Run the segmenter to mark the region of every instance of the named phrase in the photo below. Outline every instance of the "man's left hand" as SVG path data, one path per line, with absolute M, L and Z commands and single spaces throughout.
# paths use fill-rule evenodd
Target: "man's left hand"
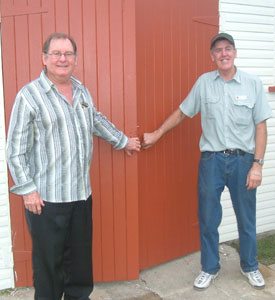
M 256 188 L 261 185 L 262 179 L 262 168 L 260 165 L 256 165 L 256 163 L 254 163 L 248 174 L 247 179 L 246 185 L 248 190 L 251 190 Z
M 128 143 L 125 148 L 125 152 L 126 152 L 128 156 L 131 156 L 132 155 L 132 151 L 136 151 L 139 152 L 141 148 L 141 146 L 140 141 L 138 137 L 133 137 L 135 138 L 130 138 L 128 139 Z

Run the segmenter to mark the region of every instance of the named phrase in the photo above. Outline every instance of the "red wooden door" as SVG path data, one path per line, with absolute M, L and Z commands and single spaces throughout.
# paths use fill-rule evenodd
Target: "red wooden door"
M 103 113 L 128 135 L 136 135 L 136 94 L 135 33 L 135 0 L 129 0 L 18 0 L 14 1 L 6 0 L 1 0 L 3 69 L 6 122 L 7 128 L 11 109 L 17 91 L 26 83 L 39 76 L 42 66 L 41 61 L 42 45 L 47 36 L 54 31 L 70 33 L 76 40 L 78 47 L 78 67 L 75 74 L 89 89 L 99 110 Z M 110 145 L 95 138 L 94 155 L 91 169 L 93 193 L 94 239 L 93 255 L 94 259 L 94 273 L 96 281 L 120 280 L 125 279 L 137 279 L 139 272 L 138 239 L 138 216 L 137 155 L 130 158 L 126 157 L 123 151 L 115 152 Z M 12 230 L 16 280 L 16 286 L 23 286 L 32 285 L 31 252 L 31 242 L 27 229 L 21 197 L 10 194 Z
M 1 0 L 2 28 L 2 43 L 4 91 L 7 124 L 15 95 L 22 86 L 39 75 L 41 68 L 41 50 L 43 41 L 53 30 L 72 34 L 78 45 L 78 68 L 75 74 L 90 90 L 98 109 L 108 116 L 117 126 L 129 135 L 136 135 L 138 117 L 139 133 L 155 129 L 178 105 L 188 92 L 198 75 L 212 67 L 208 58 L 209 38 L 217 32 L 218 0 L 79 0 L 19 0 L 15 1 Z M 91 170 L 94 204 L 94 272 L 96 281 L 136 279 L 140 269 L 189 253 L 199 248 L 196 212 L 196 184 L 200 125 L 198 116 L 168 134 L 157 146 L 130 159 L 121 152 L 115 152 L 103 141 L 95 140 L 95 151 Z M 11 216 L 16 278 L 16 286 L 32 285 L 31 257 L 31 241 L 27 231 L 22 200 L 11 194 Z
M 19 88 L 38 75 L 41 70 L 41 54 L 37 53 L 37 49 L 41 49 L 41 35 L 40 26 L 37 26 L 42 18 L 47 14 L 49 8 L 34 1 L 30 1 L 29 5 L 24 1 L 11 2 L 1 0 L 1 7 L 2 29 L 2 43 L 4 94 L 5 107 L 6 127 L 7 128 L 10 113 L 14 98 Z M 15 282 L 17 286 L 21 286 L 32 285 L 31 244 L 31 240 L 27 230 L 27 226 L 24 215 L 24 209 L 21 198 L 15 195 L 10 195 L 11 222 L 12 228 L 12 241 L 13 245 Z M 9 181 L 11 184 L 11 177 Z
M 214 68 L 210 59 L 209 50 L 210 40 L 213 35 L 218 32 L 218 0 L 140 0 L 136 2 L 137 36 L 137 85 L 138 123 L 140 127 L 140 132 L 150 132 L 156 129 L 172 112 L 186 96 L 199 75 Z M 193 120 L 186 120 L 179 126 L 164 137 L 153 147 L 139 154 L 139 190 L 140 270 L 192 252 L 199 249 L 199 233 L 197 215 L 197 173 L 199 158 L 200 117 L 196 116 Z

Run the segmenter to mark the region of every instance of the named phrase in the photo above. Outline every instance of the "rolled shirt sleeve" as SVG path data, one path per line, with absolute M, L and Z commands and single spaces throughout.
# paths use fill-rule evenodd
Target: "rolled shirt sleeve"
M 25 195 L 33 192 L 37 190 L 37 188 L 30 174 L 29 161 L 29 154 L 31 149 L 33 145 L 33 125 L 32 120 L 33 116 L 33 112 L 24 97 L 20 92 L 15 100 L 11 115 L 7 143 L 7 159 L 9 167 L 10 172 L 14 181 L 15 185 L 11 187 L 11 192 L 20 195 Z

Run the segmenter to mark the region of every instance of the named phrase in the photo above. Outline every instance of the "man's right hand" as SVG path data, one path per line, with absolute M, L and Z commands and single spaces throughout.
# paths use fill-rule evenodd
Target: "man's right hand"
M 144 133 L 142 145 L 144 149 L 147 149 L 154 145 L 160 138 L 170 130 L 180 124 L 183 119 L 185 118 L 185 114 L 179 109 L 181 108 L 177 108 L 163 123 L 158 129 L 151 133 Z
M 143 149 L 147 149 L 154 145 L 159 139 L 160 139 L 161 135 L 158 131 L 157 129 L 156 131 L 155 131 L 151 133 L 144 133 L 143 138 L 143 140 L 142 145 Z
M 23 196 L 24 204 L 25 208 L 31 212 L 35 214 L 39 214 L 40 215 L 42 211 L 42 206 L 46 206 L 45 205 L 43 201 L 38 192 L 33 192 L 33 193 L 26 195 Z

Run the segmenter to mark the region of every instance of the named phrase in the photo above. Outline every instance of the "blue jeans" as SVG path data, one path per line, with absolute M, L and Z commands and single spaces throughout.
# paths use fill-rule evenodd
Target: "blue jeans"
M 256 189 L 252 190 L 247 190 L 246 185 L 247 175 L 251 167 L 254 156 L 248 153 L 241 155 L 232 155 L 216 152 L 202 152 L 199 168 L 198 190 L 199 202 L 198 216 L 199 216 L 200 239 L 201 245 L 201 258 L 202 270 L 207 273 L 214 274 L 218 272 L 220 268 L 219 259 L 219 239 L 218 226 L 220 225 L 222 217 L 222 208 L 220 202 L 221 194 L 226 186 L 228 187 L 237 221 L 239 235 L 240 249 L 240 264 L 244 272 L 250 272 L 258 269 L 258 263 L 256 259 L 257 251 L 256 228 Z

